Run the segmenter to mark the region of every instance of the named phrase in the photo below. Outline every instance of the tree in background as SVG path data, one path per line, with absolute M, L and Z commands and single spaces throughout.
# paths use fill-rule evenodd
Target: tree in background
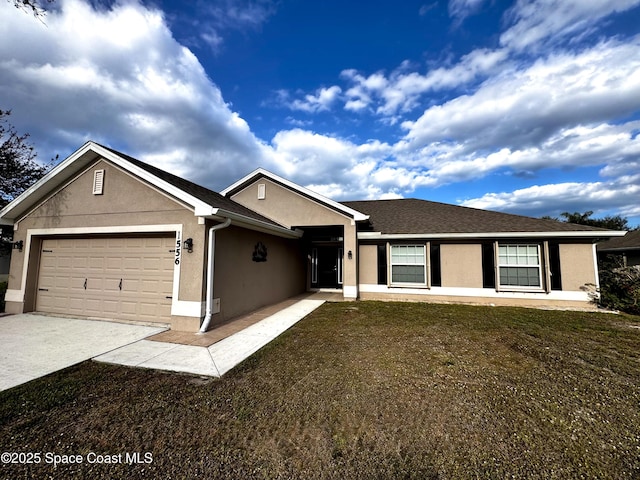
M 11 112 L 0 110 L 0 209 L 5 206 L 41 178 L 50 170 L 53 160 L 48 164 L 42 165 L 35 161 L 37 155 L 33 146 L 28 143 L 29 134 L 18 134 L 13 126 L 8 122 L 7 118 Z
M 564 212 L 559 215 L 564 219 L 560 219 L 556 217 L 544 216 L 543 219 L 548 219 L 558 221 L 562 221 L 568 223 L 584 225 L 612 230 L 630 230 L 627 219 L 619 215 L 611 216 L 606 216 L 600 219 L 591 218 L 594 212 L 592 211 L 587 211 L 583 213 L 577 212 Z
M 599 278 L 600 282 L 599 295 L 594 299 L 598 305 L 605 308 L 622 311 L 636 315 L 640 315 L 640 266 L 624 267 L 620 256 L 613 254 L 599 255 L 598 262 Z M 634 230 L 628 226 L 628 220 L 620 215 L 612 216 L 607 216 L 601 219 L 591 218 L 593 211 L 587 211 L 583 213 L 577 212 L 565 212 L 561 214 L 565 222 L 602 228 L 610 230 Z M 558 221 L 558 218 L 551 218 Z
M 21 194 L 49 171 L 57 158 L 44 165 L 36 162 L 36 153 L 33 146 L 28 143 L 29 134 L 18 134 L 14 127 L 9 123 L 7 118 L 11 112 L 0 110 L 0 209 L 4 208 L 8 203 Z M 2 226 L 0 232 L 0 255 L 6 255 L 11 246 L 12 227 Z
M 567 212 L 560 213 L 567 223 L 571 223 L 585 225 L 613 230 L 629 230 L 628 221 L 627 219 L 619 215 L 611 216 L 606 216 L 601 219 L 597 219 L 591 218 L 593 211 L 588 211 L 582 214 L 578 212 L 571 213 Z
M 45 9 L 40 6 L 41 2 L 37 0 L 6 0 L 13 3 L 15 7 L 26 12 L 31 13 L 37 18 L 43 17 L 45 13 Z M 54 0 L 45 0 L 49 3 L 53 3 Z

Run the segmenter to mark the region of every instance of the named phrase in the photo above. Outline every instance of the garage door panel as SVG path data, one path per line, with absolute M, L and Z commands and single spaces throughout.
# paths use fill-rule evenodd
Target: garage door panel
M 102 307 L 99 316 L 103 316 L 109 318 L 114 318 L 118 319 L 121 318 L 120 313 L 120 302 L 116 300 L 105 299 L 102 303 Z
M 66 298 L 60 298 L 55 301 L 55 306 L 59 311 L 63 311 L 68 308 L 74 315 L 81 315 L 84 309 L 84 297 L 72 295 Z
M 40 277 L 39 287 L 41 288 L 45 288 L 52 287 L 57 285 L 56 277 L 49 275 L 44 275 Z
M 166 322 L 170 320 L 171 300 L 165 297 L 171 296 L 173 285 L 174 254 L 170 250 L 174 249 L 175 237 L 169 236 L 132 238 L 118 237 L 101 237 L 66 239 L 43 239 L 36 305 L 37 311 L 118 319 Z
M 123 314 L 134 315 L 137 313 L 138 309 L 138 302 L 133 301 L 122 301 L 121 304 L 121 313 Z
M 121 259 L 116 257 L 114 258 L 108 258 L 104 259 L 104 263 L 106 271 L 110 271 L 119 272 L 121 269 Z
M 89 254 L 88 259 L 87 267 L 92 269 L 99 270 L 101 271 L 105 269 L 105 259 L 103 256 L 99 256 L 94 254 Z
M 168 295 L 172 292 L 166 290 L 166 286 L 162 285 L 163 284 L 155 280 L 145 280 L 139 283 L 141 284 L 137 287 L 139 292 L 145 294 L 150 294 L 157 291 L 166 295 Z
M 67 290 L 70 292 L 77 292 L 78 295 L 83 294 L 85 287 L 84 289 L 85 280 L 87 280 L 87 287 L 88 285 L 88 279 L 85 277 L 72 276 L 69 278 L 65 277 L 62 279 L 67 281 L 67 284 L 56 283 L 55 288 L 58 288 Z
M 94 298 L 89 298 L 85 300 L 84 308 L 89 316 L 97 316 L 103 311 L 102 300 Z
M 140 258 L 127 257 L 123 259 L 122 264 L 122 272 L 137 272 L 142 269 L 143 263 Z M 142 255 L 142 252 L 136 252 L 135 254 Z

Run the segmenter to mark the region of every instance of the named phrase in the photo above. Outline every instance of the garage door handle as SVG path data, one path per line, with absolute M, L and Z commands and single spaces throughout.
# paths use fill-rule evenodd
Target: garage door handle
M 49 289 L 44 288 L 40 288 L 37 290 L 42 291 L 49 291 Z
M 85 277 L 84 286 L 85 291 L 87 288 L 87 280 Z
M 122 290 L 122 279 L 120 279 L 119 286 L 119 290 Z

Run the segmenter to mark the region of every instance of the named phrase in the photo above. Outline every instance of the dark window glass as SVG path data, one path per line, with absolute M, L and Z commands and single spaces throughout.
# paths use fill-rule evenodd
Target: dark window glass
M 383 285 L 387 285 L 387 252 L 386 245 L 377 245 L 377 250 L 378 262 L 377 260 L 378 268 L 378 284 Z
M 524 267 L 500 267 L 500 284 L 506 286 L 523 286 L 540 287 L 540 272 L 538 268 Z
M 424 266 L 420 265 L 394 265 L 392 268 L 392 283 L 408 283 L 423 284 L 425 279 L 424 270 Z
M 559 244 L 557 243 L 549 243 L 549 258 L 551 278 L 551 290 L 562 290 L 562 284 L 560 263 Z
M 431 286 L 438 287 L 442 286 L 441 277 L 441 271 L 440 248 L 440 244 L 435 243 L 431 243 L 430 258 L 431 280 Z
M 482 260 L 483 282 L 483 288 L 495 288 L 495 276 L 494 243 L 482 243 Z

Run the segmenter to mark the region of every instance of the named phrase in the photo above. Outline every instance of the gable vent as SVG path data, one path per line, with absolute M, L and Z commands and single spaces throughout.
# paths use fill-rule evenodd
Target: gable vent
M 266 185 L 264 184 L 258 184 L 258 199 L 261 200 L 265 199 L 266 197 Z
M 99 195 L 103 194 L 104 176 L 105 172 L 103 168 L 100 170 L 94 170 L 93 189 L 93 195 Z

